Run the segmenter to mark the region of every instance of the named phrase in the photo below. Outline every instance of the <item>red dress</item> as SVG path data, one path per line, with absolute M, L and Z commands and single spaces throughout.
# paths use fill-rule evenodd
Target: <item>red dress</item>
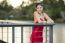
M 32 32 L 30 39 L 30 43 L 43 43 L 43 26 L 34 26 Z M 39 22 L 37 21 L 34 23 L 37 24 Z M 39 19 L 42 21 L 43 21 L 41 18 Z

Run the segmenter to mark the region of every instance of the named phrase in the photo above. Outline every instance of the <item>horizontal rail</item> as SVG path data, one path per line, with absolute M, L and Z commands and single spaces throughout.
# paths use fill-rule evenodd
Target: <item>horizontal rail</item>
M 9 26 L 41 26 L 39 25 L 46 26 L 52 26 L 56 24 L 54 23 L 42 23 L 36 24 L 32 23 L 28 23 L 24 24 L 26 23 L 22 24 L 10 23 L 6 22 L 6 23 L 1 22 L 0 25 L 1 26 L 6 26 L 4 27 Z

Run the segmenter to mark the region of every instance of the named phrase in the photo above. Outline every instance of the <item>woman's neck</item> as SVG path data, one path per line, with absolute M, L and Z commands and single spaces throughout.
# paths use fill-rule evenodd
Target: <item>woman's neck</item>
M 37 11 L 39 15 L 43 14 L 43 12 L 39 12 Z

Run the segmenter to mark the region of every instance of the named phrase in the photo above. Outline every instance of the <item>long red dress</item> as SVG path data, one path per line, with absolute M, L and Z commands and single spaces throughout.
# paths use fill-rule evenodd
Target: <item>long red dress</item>
M 43 43 L 43 26 L 34 26 L 32 32 L 30 39 L 30 43 Z M 34 23 L 37 24 L 39 22 L 37 21 Z M 43 21 L 41 18 L 39 19 L 42 21 Z

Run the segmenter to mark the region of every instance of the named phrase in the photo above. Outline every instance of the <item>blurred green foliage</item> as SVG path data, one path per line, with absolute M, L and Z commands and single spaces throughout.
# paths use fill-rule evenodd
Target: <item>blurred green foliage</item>
M 31 0 L 31 2 L 33 2 L 31 5 L 23 7 L 22 5 L 24 4 L 24 3 L 20 6 L 20 10 L 19 8 L 17 9 L 13 9 L 13 7 L 9 5 L 8 5 L 6 1 L 3 1 L 0 5 L 0 19 L 3 20 L 1 19 L 6 20 L 6 19 L 11 20 L 33 20 L 33 13 L 35 10 L 35 2 L 34 4 L 35 0 Z M 56 1 L 58 0 L 44 0 L 40 3 L 44 4 L 43 8 L 44 6 L 44 10 L 47 14 L 48 13 L 49 16 L 56 22 L 65 22 L 65 20 L 63 16 L 61 15 L 65 15 L 65 13 L 61 14 L 61 12 L 65 12 L 65 8 L 64 1 L 62 0 Z

